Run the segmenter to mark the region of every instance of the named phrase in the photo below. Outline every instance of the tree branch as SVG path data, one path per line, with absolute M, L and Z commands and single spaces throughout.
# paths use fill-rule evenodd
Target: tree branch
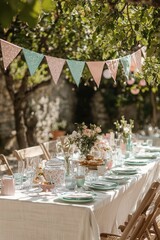
M 131 20 L 129 14 L 129 5 L 127 3 L 127 15 L 128 19 L 131 29 L 132 33 L 136 33 L 135 32 L 133 28 Z
M 40 82 L 40 83 L 35 85 L 31 88 L 26 90 L 25 95 L 26 93 L 26 96 L 30 95 L 32 93 L 36 90 L 40 88 L 40 87 L 49 86 L 47 85 L 51 84 L 51 77 L 49 80 Z

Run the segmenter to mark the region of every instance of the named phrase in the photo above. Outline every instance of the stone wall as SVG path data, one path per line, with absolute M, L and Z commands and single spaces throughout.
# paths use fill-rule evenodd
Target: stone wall
M 76 101 L 75 93 L 72 89 L 71 85 L 66 81 L 61 79 L 57 86 L 52 82 L 50 85 L 37 89 L 36 92 L 32 93 L 27 100 L 28 102 L 25 115 L 26 115 L 26 124 L 31 127 L 33 127 L 34 134 L 37 142 L 47 141 L 50 137 L 50 132 L 52 127 L 57 121 L 66 119 L 67 125 L 67 130 L 71 131 L 73 127 L 74 116 Z M 17 147 L 15 133 L 14 114 L 11 100 L 5 85 L 5 81 L 1 78 L 0 85 L 0 117 L 1 115 L 0 122 L 0 148 L 1 152 L 7 149 L 13 149 Z

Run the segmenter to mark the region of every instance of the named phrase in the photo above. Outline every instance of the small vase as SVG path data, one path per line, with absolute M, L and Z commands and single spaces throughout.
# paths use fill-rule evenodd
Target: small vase
M 128 158 L 129 157 L 132 150 L 132 147 L 131 136 L 130 134 L 127 138 L 123 139 L 123 148 L 122 153 L 124 154 L 125 158 Z

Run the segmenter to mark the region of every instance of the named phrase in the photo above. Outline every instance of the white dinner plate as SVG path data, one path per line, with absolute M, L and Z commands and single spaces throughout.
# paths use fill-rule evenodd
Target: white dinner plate
M 127 160 L 125 161 L 125 165 L 136 166 L 144 166 L 148 164 L 149 162 L 148 161 L 144 159 L 145 160 L 141 159 L 138 160 L 136 159 L 132 160 Z
M 138 159 L 156 159 L 157 157 L 157 155 L 152 153 L 145 153 L 143 154 L 139 154 L 135 155 L 135 158 Z
M 138 173 L 138 170 L 134 168 L 128 167 L 129 168 L 125 167 L 127 168 L 123 167 L 125 168 L 118 168 L 112 169 L 112 172 L 119 175 L 133 175 Z
M 92 202 L 94 200 L 94 196 L 92 194 L 84 193 L 65 193 L 61 195 L 60 194 L 59 199 L 66 202 L 75 203 L 83 203 Z
M 117 186 L 117 184 L 113 182 L 112 183 L 110 182 L 105 182 L 101 181 L 103 182 L 94 182 L 96 183 L 93 182 L 89 185 L 88 186 L 93 189 L 98 190 L 112 190 L 116 188 Z
M 104 180 L 103 178 L 104 181 L 108 181 L 119 184 L 125 184 L 130 178 L 125 176 L 115 175 L 107 175 L 109 176 L 104 176 Z

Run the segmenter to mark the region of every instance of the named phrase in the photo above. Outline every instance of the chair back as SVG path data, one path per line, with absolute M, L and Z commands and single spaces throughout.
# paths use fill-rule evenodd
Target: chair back
M 11 168 L 5 155 L 1 154 L 0 155 L 0 171 L 4 173 L 4 174 L 7 173 L 9 175 L 13 175 L 12 169 Z
M 45 159 L 44 152 L 43 152 L 41 147 L 38 145 L 36 146 L 30 147 L 18 150 L 14 150 L 13 153 L 13 155 L 18 159 L 16 160 L 24 161 L 28 158 L 41 157 L 39 158 Z
M 54 156 L 56 155 L 57 149 L 57 140 L 50 140 L 52 141 L 45 142 L 40 144 L 42 150 L 47 160 L 49 160 Z

